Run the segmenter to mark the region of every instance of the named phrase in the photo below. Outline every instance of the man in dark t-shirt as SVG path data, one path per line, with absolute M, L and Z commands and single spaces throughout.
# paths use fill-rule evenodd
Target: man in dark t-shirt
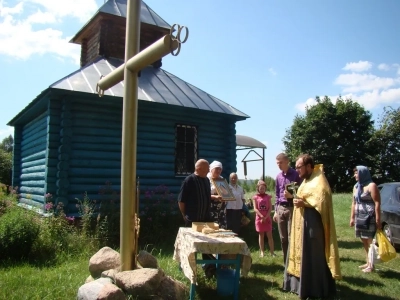
M 211 195 L 210 180 L 206 177 L 209 170 L 209 164 L 207 160 L 201 159 L 195 163 L 195 172 L 192 174 L 186 177 L 182 183 L 180 193 L 178 197 L 178 205 L 186 226 L 190 227 L 192 222 L 206 222 L 211 221 L 210 213 Z
M 185 179 L 182 183 L 180 192 L 178 198 L 178 202 L 179 208 L 185 222 L 185 227 L 191 227 L 193 222 L 208 222 L 212 220 L 210 212 L 211 204 L 211 192 L 210 181 L 207 176 L 209 169 L 209 164 L 207 160 L 201 159 L 195 163 L 195 172 L 185 178 Z M 213 277 L 216 273 L 216 264 L 206 264 L 202 266 L 207 277 Z M 203 253 L 202 256 L 203 260 L 210 260 L 214 259 L 213 255 Z

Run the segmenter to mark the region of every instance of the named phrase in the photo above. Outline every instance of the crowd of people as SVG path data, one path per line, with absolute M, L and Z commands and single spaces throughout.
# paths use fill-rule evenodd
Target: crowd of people
M 323 164 L 316 165 L 312 157 L 307 154 L 300 155 L 296 161 L 295 168 L 290 168 L 290 160 L 286 154 L 280 153 L 276 158 L 277 165 L 280 170 L 276 177 L 275 190 L 276 201 L 272 205 L 272 196 L 267 193 L 265 181 L 258 181 L 256 194 L 252 197 L 255 219 L 255 228 L 259 236 L 260 257 L 265 257 L 265 237 L 267 238 L 270 255 L 275 256 L 272 232 L 273 222 L 277 224 L 283 256 L 284 269 L 282 290 L 298 294 L 301 299 L 312 298 L 329 298 L 336 294 L 336 280 L 341 279 L 338 248 L 332 201 L 332 193 L 324 173 Z M 216 180 L 220 180 L 223 167 L 220 161 L 214 161 L 210 164 L 204 158 L 195 163 L 195 172 L 187 177 L 182 184 L 178 200 L 180 210 L 186 226 L 191 226 L 192 222 L 217 222 L 221 228 L 225 228 L 239 234 L 242 226 L 243 215 L 248 215 L 244 189 L 238 184 L 237 173 L 231 173 L 229 177 L 229 186 L 234 197 L 234 201 L 223 201 L 215 185 Z M 354 188 L 351 210 L 350 226 L 356 226 L 355 233 L 362 241 L 366 254 L 366 263 L 360 267 L 363 272 L 371 272 L 374 266 L 368 260 L 368 250 L 376 231 L 380 226 L 380 203 L 379 192 L 375 183 L 373 183 L 367 167 L 358 165 L 354 170 L 354 176 L 357 182 Z M 368 227 L 363 223 L 368 219 Z

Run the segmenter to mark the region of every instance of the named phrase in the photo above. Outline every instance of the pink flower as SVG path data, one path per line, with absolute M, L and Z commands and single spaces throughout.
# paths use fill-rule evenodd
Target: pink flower
M 53 209 L 54 206 L 52 202 L 49 202 L 45 204 L 45 210 L 48 211 L 52 209 Z

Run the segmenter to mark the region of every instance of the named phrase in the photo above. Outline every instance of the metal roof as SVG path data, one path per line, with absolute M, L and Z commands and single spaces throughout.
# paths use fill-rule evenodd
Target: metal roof
M 267 148 L 266 145 L 265 145 L 259 141 L 251 137 L 242 135 L 236 135 L 236 142 L 237 146 L 243 147 L 258 148 Z
M 142 70 L 139 79 L 138 99 L 142 100 L 175 105 L 233 115 L 242 118 L 248 118 L 249 116 L 231 106 L 227 103 L 186 82 L 178 77 L 160 68 L 156 68 L 149 66 Z M 81 68 L 51 85 L 50 88 L 60 89 L 90 93 L 96 93 L 96 85 L 99 80 L 101 75 L 105 76 L 123 63 L 123 60 L 111 58 L 101 58 L 88 65 Z M 110 96 L 123 97 L 123 92 L 124 86 L 122 81 L 103 93 Z
M 140 16 L 141 22 L 165 28 L 170 29 L 171 26 L 165 21 L 156 13 L 142 0 L 141 11 Z M 127 14 L 127 0 L 108 0 L 105 4 L 100 7 L 98 11 L 95 15 L 101 12 L 114 15 L 119 16 L 126 18 Z
M 76 43 L 78 38 L 86 27 L 101 13 L 113 15 L 126 18 L 127 12 L 127 0 L 109 0 L 102 5 L 99 9 L 93 16 L 75 35 L 69 42 Z M 146 3 L 142 1 L 140 16 L 140 22 L 156 26 L 170 30 L 171 26 L 149 7 Z

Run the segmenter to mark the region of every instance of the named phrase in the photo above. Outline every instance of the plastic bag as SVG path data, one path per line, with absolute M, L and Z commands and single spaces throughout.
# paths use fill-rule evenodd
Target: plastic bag
M 395 249 L 391 244 L 390 242 L 381 230 L 377 230 L 376 234 L 376 238 L 379 245 L 378 252 L 380 259 L 384 262 L 390 261 L 391 260 L 395 258 L 397 254 Z
M 382 259 L 381 261 L 379 254 L 378 246 L 376 246 L 374 242 L 372 243 L 371 243 L 369 248 L 368 255 L 368 260 L 372 265 L 373 266 L 377 264 L 378 264 L 382 263 Z

